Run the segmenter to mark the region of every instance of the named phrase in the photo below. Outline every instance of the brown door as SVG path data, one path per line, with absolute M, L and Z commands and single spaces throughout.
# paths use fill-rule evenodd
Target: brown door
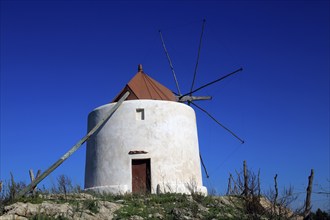
M 133 160 L 132 161 L 132 192 L 135 193 L 150 193 L 151 191 L 151 187 L 150 168 L 150 159 L 135 159 Z

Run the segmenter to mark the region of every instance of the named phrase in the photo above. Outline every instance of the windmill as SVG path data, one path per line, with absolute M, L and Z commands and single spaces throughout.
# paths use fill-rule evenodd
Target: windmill
M 24 195 L 29 192 L 67 159 L 87 141 L 85 176 L 85 188 L 101 192 L 121 193 L 141 191 L 155 193 L 168 189 L 173 192 L 188 193 L 191 189 L 186 185 L 191 176 L 196 177 L 193 185 L 193 190 L 207 194 L 207 189 L 203 186 L 200 165 L 200 161 L 208 178 L 208 173 L 199 151 L 195 113 L 189 105 L 193 105 L 205 113 L 226 130 L 243 143 L 245 142 L 233 132 L 223 125 L 204 109 L 193 102 L 200 100 L 211 100 L 210 96 L 193 96 L 194 93 L 241 71 L 242 68 L 219 78 L 198 88 L 194 89 L 194 85 L 197 71 L 205 21 L 204 19 L 192 85 L 188 93 L 181 93 L 171 60 L 165 46 L 161 31 L 160 37 L 172 71 L 178 91 L 174 93 L 144 73 L 142 66 L 139 65 L 138 72 L 112 102 L 98 107 L 89 114 L 88 120 L 89 132 L 58 160 L 54 163 L 19 193 L 18 197 Z M 188 106 L 183 104 L 187 102 Z
M 243 144 L 244 144 L 244 140 L 242 139 L 231 130 L 225 126 L 221 123 L 206 110 L 201 107 L 193 102 L 198 101 L 206 100 L 210 100 L 213 98 L 210 96 L 193 96 L 194 93 L 203 89 L 211 85 L 221 81 L 233 75 L 242 71 L 244 69 L 240 68 L 215 80 L 201 86 L 197 88 L 194 88 L 199 62 L 203 36 L 206 21 L 207 20 L 203 19 L 201 34 L 200 36 L 198 49 L 196 62 L 192 81 L 190 91 L 186 93 L 182 93 L 180 89 L 179 85 L 173 65 L 165 44 L 165 42 L 161 30 L 159 30 L 159 33 L 163 48 L 167 58 L 176 86 L 177 92 L 173 92 L 176 96 L 177 101 L 182 103 L 186 103 L 190 106 L 191 105 L 197 108 L 204 113 L 220 126 L 228 132 Z M 207 179 L 209 176 L 206 167 L 201 154 L 200 155 L 200 160 L 205 172 Z

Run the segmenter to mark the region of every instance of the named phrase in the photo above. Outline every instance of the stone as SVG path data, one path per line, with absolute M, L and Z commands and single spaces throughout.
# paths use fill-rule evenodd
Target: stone
M 96 220 L 101 219 L 112 219 L 114 216 L 114 212 L 119 209 L 123 205 L 105 201 L 97 201 L 98 210 L 97 213 L 94 213 L 84 207 L 81 202 L 77 207 L 77 204 L 62 203 L 58 203 L 51 201 L 45 201 L 40 204 L 25 203 L 19 202 L 4 207 L 4 215 L 0 216 L 0 220 L 10 220 L 14 219 L 25 220 L 31 218 L 40 214 L 50 217 L 56 218 L 60 217 L 64 217 L 68 219 Z M 95 198 L 86 194 L 80 196 L 76 194 L 74 199 L 79 201 L 88 199 Z M 55 195 L 51 195 L 52 198 L 56 197 Z
M 158 219 L 164 219 L 163 215 L 159 213 L 155 213 L 151 216 Z
M 27 218 L 13 214 L 13 215 L 0 216 L 0 220 L 14 220 L 12 219 L 17 220 L 28 220 L 28 218 Z
M 124 204 L 126 202 L 123 200 L 118 200 L 114 202 L 121 204 Z

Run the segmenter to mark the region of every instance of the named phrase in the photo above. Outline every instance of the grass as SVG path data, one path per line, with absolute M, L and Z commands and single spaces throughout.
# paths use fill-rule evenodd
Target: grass
M 192 196 L 181 194 L 174 194 L 166 193 L 168 194 L 154 195 L 149 195 L 142 198 L 137 199 L 133 197 L 125 202 L 125 206 L 115 212 L 116 216 L 115 220 L 116 219 L 124 219 L 130 216 L 136 215 L 144 218 L 151 219 L 155 218 L 156 220 L 155 214 L 157 213 L 161 215 L 166 219 L 170 219 L 176 215 L 189 215 L 186 217 L 198 217 L 198 214 L 202 214 L 209 213 L 207 208 L 207 212 L 199 209 L 200 200 L 207 204 L 207 201 L 213 201 L 212 197 L 198 196 Z M 213 213 L 211 214 L 207 214 L 211 217 L 215 217 L 217 213 Z M 214 208 L 213 210 L 219 210 Z M 197 201 L 194 199 L 198 199 Z
M 123 204 L 122 208 L 118 209 L 115 213 L 114 219 L 127 219 L 132 216 L 139 216 L 146 219 L 157 219 L 160 217 L 166 219 L 198 218 L 207 219 L 224 219 L 228 218 L 222 213 L 227 213 L 232 216 L 237 216 L 237 207 L 223 205 L 220 201 L 219 197 L 213 196 L 205 196 L 198 194 L 194 194 L 190 195 L 169 193 L 157 195 L 153 194 L 141 194 L 137 195 L 133 194 L 116 195 L 108 194 L 98 194 L 90 192 L 91 198 L 86 198 L 82 200 L 74 194 L 66 195 L 66 196 L 59 194 L 56 196 L 51 198 L 47 198 L 47 194 L 37 194 L 33 196 L 22 197 L 18 201 L 26 203 L 40 204 L 45 201 L 50 201 L 58 204 L 69 203 L 71 206 L 74 213 L 78 214 L 88 210 L 96 215 L 100 210 L 99 201 L 105 201 Z M 39 214 L 30 219 L 67 219 L 62 216 L 56 218 L 43 215 L 45 214 Z M 238 203 L 239 199 L 234 197 L 232 203 Z
M 39 204 L 48 201 L 58 204 L 68 203 L 71 207 L 74 216 L 79 216 L 79 214 L 96 214 L 100 212 L 100 207 L 103 207 L 100 202 L 106 201 L 123 205 L 115 213 L 114 219 L 127 219 L 132 216 L 139 216 L 145 219 L 193 219 L 245 219 L 266 215 L 265 210 L 259 211 L 260 206 L 259 201 L 249 200 L 238 194 L 220 197 L 216 196 L 204 196 L 195 192 L 191 195 L 168 193 L 158 195 L 152 194 L 125 194 L 121 195 L 105 194 L 99 194 L 92 192 L 81 191 L 80 186 L 73 186 L 70 179 L 64 176 L 58 179 L 57 185 L 54 185 L 51 190 L 40 189 L 33 194 L 16 199 L 15 195 L 27 184 L 20 182 L 15 182 L 13 175 L 11 175 L 11 180 L 4 183 L 4 187 L 0 192 L 0 215 L 4 214 L 4 207 L 17 202 Z M 29 219 L 68 219 L 62 216 L 54 217 L 40 213 Z M 90 195 L 81 195 L 82 192 Z
M 70 194 L 66 195 L 58 194 L 37 194 L 33 196 L 27 196 L 21 198 L 17 201 L 27 203 L 40 204 L 45 201 L 50 201 L 59 204 L 67 203 L 71 205 L 74 216 L 78 216 L 87 210 L 95 214 L 99 213 L 100 209 L 100 202 L 105 201 L 124 205 L 114 213 L 114 219 L 127 219 L 132 216 L 139 216 L 145 219 L 157 219 L 161 218 L 166 219 L 181 219 L 185 218 L 190 219 L 194 218 L 199 219 L 240 219 L 244 218 L 244 200 L 238 196 L 223 197 L 213 196 L 205 196 L 198 194 L 194 194 L 190 195 L 182 194 L 169 193 L 157 195 L 153 194 L 141 194 L 137 195 L 133 194 L 116 195 L 108 194 L 97 194 L 89 191 L 89 196 L 82 196 L 78 194 Z M 68 219 L 62 216 L 54 217 L 41 213 L 29 219 Z
M 83 208 L 88 210 L 95 214 L 99 212 L 99 205 L 97 200 L 90 199 L 88 200 L 84 200 L 83 203 Z

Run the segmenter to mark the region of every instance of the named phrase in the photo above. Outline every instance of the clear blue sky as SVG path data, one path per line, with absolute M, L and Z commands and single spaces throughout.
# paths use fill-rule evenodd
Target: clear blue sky
M 329 20 L 329 1 L 189 1 L 147 2 L 81 1 L 1 1 L 1 136 L 0 179 L 7 180 L 11 171 L 17 180 L 29 182 L 28 169 L 45 169 L 61 156 L 87 132 L 87 114 L 96 107 L 111 101 L 137 71 L 137 64 L 142 63 L 146 73 L 166 86 L 175 91 L 175 85 L 158 34 L 158 29 L 162 30 L 182 91 L 189 91 L 196 60 L 199 37 L 203 18 L 206 23 L 196 83 L 197 87 L 243 66 L 244 71 L 195 94 L 198 95 L 212 95 L 214 100 L 198 103 L 220 121 L 234 131 L 247 142 L 243 145 L 196 108 L 200 148 L 211 177 L 203 182 L 207 187 L 214 188 L 220 193 L 225 193 L 229 174 L 241 169 L 243 160 L 247 160 L 248 166 L 255 171 L 261 170 L 261 184 L 264 191 L 273 186 L 273 176 L 278 173 L 279 188 L 292 185 L 297 193 L 304 192 L 307 186 L 307 178 L 312 167 L 315 171 L 314 189 L 320 192 L 321 186 L 329 191 L 330 186 L 329 139 Z M 71 177 L 74 183 L 83 185 L 85 160 L 85 146 L 84 146 L 41 184 L 51 185 L 59 174 L 65 174 Z M 329 197 L 313 194 L 314 207 L 325 209 L 330 207 Z M 304 194 L 300 194 L 300 204 L 304 199 Z

